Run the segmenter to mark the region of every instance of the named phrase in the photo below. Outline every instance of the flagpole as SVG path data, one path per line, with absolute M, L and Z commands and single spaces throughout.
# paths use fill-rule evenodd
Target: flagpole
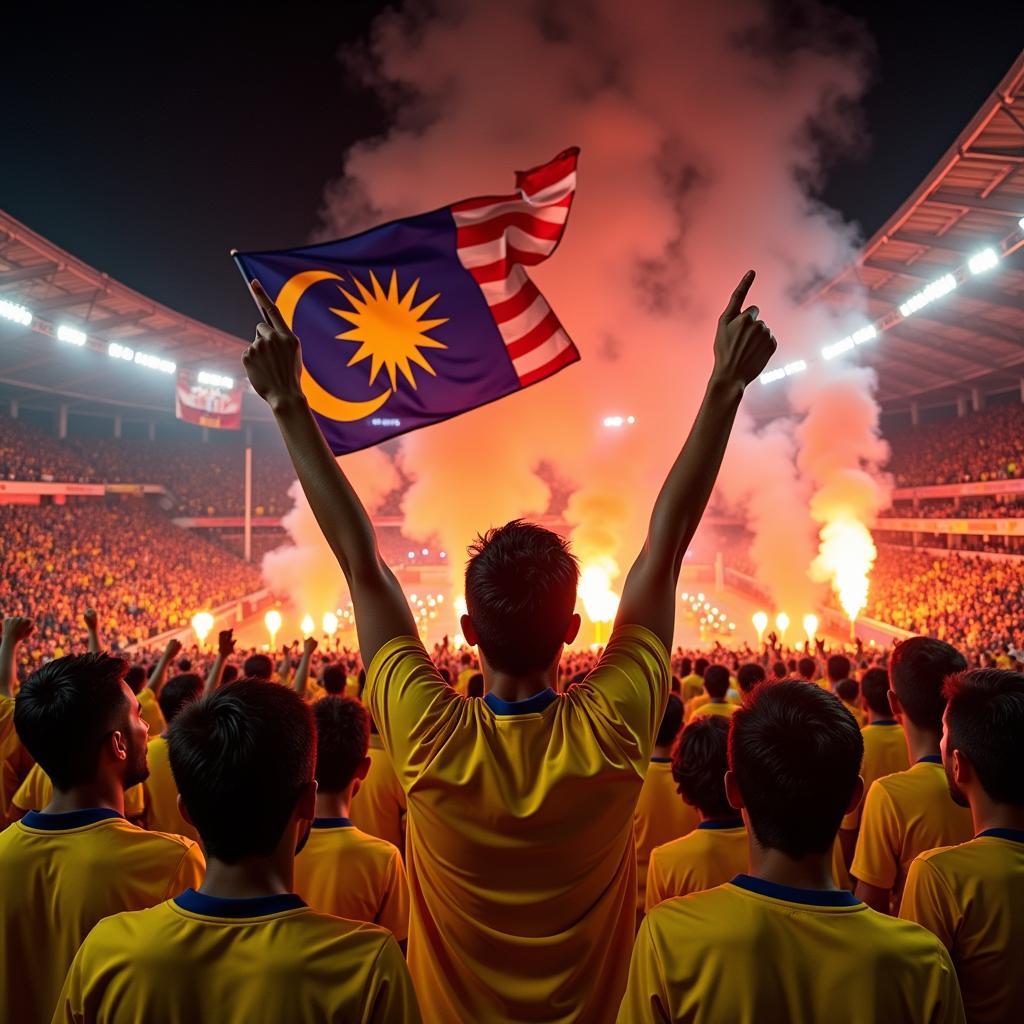
M 265 323 L 269 323 L 260 305 L 255 299 L 252 293 L 250 279 L 240 259 L 239 252 L 236 248 L 232 248 L 229 253 L 244 281 L 246 285 L 247 290 L 252 298 L 255 305 Z

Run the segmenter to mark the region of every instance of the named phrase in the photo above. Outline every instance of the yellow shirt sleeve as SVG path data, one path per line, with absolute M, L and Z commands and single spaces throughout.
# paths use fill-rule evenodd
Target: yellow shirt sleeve
M 863 806 L 861 827 L 850 872 L 856 879 L 882 889 L 891 890 L 896 883 L 899 865 L 899 823 L 893 804 L 886 790 L 876 781 L 871 786 Z
M 645 914 L 664 899 L 661 882 L 659 875 L 658 863 L 656 850 L 652 852 L 648 867 L 645 895 L 644 908 Z
M 378 955 L 371 975 L 372 981 L 368 991 L 360 1019 L 361 1024 L 421 1024 L 421 1015 L 406 962 L 395 940 L 389 937 Z
M 933 933 L 948 950 L 952 950 L 961 917 L 955 896 L 951 893 L 940 875 L 923 856 L 917 856 L 910 866 L 899 911 L 899 917 L 921 925 Z
M 645 917 L 641 925 L 635 942 L 631 959 L 627 987 L 616 1019 L 618 1024 L 639 1024 L 643 1022 L 655 1022 L 667 1024 L 671 1021 L 670 1011 L 671 1003 L 665 986 L 665 973 L 652 937 L 649 917 Z
M 189 888 L 198 889 L 204 880 L 206 863 L 203 853 L 199 845 L 193 841 L 188 840 L 188 847 L 179 863 L 178 867 L 169 883 L 165 898 L 169 900 Z
M 399 851 L 396 848 L 389 864 L 384 895 L 375 923 L 387 928 L 399 942 L 404 941 L 408 938 L 409 910 L 409 900 L 408 887 L 405 870 Z

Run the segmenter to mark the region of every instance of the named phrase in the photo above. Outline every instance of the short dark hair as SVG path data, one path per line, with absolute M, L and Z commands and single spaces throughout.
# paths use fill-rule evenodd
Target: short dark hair
M 480 649 L 494 669 L 515 675 L 522 675 L 549 667 L 561 648 L 576 603 L 579 568 L 564 539 L 551 531 L 521 520 L 513 520 L 504 526 L 490 530 L 471 545 L 465 576 L 465 596 L 468 614 L 478 637 Z
M 844 655 L 838 654 L 833 654 L 827 659 L 826 668 L 826 674 L 828 679 L 834 682 L 849 677 L 851 670 L 851 660 Z
M 239 678 L 239 671 L 236 665 L 228 664 L 224 666 L 221 683 L 222 686 L 235 681 Z
M 243 675 L 247 678 L 254 678 L 269 682 L 273 675 L 274 667 L 271 659 L 267 654 L 257 653 L 247 658 L 243 664 Z
M 184 706 L 202 696 L 204 684 L 202 679 L 197 673 L 185 673 L 171 678 L 162 687 L 158 698 L 158 702 L 166 723 L 170 724 Z
M 675 743 L 672 753 L 672 772 L 679 794 L 708 818 L 726 818 L 738 816 L 738 812 L 731 807 L 726 796 L 724 778 L 728 765 L 727 752 L 729 728 L 729 721 L 721 715 L 696 716 L 685 728 Z
M 811 853 L 824 854 L 830 850 L 857 783 L 863 755 L 863 739 L 855 719 L 836 696 L 822 688 L 794 680 L 758 686 L 732 717 L 729 744 L 729 763 L 746 806 L 753 831 L 762 847 L 777 849 L 794 859 Z
M 665 746 L 670 744 L 675 740 L 682 724 L 684 709 L 682 700 L 675 694 L 670 693 L 658 732 L 654 743 L 659 746 Z
M 765 681 L 766 677 L 766 673 L 764 669 L 760 664 L 754 663 L 747 663 L 739 667 L 736 677 L 738 685 L 742 693 L 747 694 L 758 684 Z
M 694 664 L 694 672 L 703 678 L 708 668 L 710 663 L 708 659 L 703 657 L 698 657 Z
M 846 678 L 835 682 L 834 687 L 835 692 L 846 704 L 853 704 L 857 699 L 859 695 L 859 686 L 856 680 L 852 678 Z
M 121 686 L 128 669 L 128 661 L 103 653 L 64 656 L 49 662 L 30 675 L 15 697 L 14 724 L 20 741 L 50 779 L 57 791 L 66 792 L 76 785 L 92 781 L 96 774 L 101 746 L 112 731 L 127 731 L 131 706 Z
M 682 657 L 680 664 L 680 675 L 684 677 L 692 674 L 693 669 L 692 660 L 688 657 Z
M 187 657 L 183 657 L 178 660 L 177 666 L 182 674 L 187 673 L 191 671 L 192 665 L 191 660 Z
M 772 669 L 773 677 L 777 680 L 785 679 L 787 674 L 787 666 L 782 660 L 773 662 Z
M 948 643 L 931 637 L 917 636 L 903 641 L 893 650 L 890 663 L 891 686 L 898 698 L 904 713 L 915 726 L 938 733 L 942 730 L 942 718 L 946 702 L 943 692 L 944 683 L 947 677 L 967 670 L 967 663 L 963 655 Z
M 209 856 L 233 864 L 248 856 L 267 855 L 275 848 L 297 804 L 302 788 L 314 778 L 316 739 L 312 713 L 306 702 L 290 688 L 266 685 L 266 679 L 247 678 L 223 687 L 185 707 L 168 730 L 170 764 L 179 792 Z
M 124 680 L 134 694 L 138 694 L 143 687 L 147 679 L 147 674 L 144 666 L 137 664 L 133 664 L 128 668 Z
M 730 677 L 728 669 L 723 665 L 710 665 L 704 675 L 704 687 L 709 697 L 716 701 L 720 701 L 726 696 L 730 683 Z
M 330 664 L 324 668 L 322 676 L 323 687 L 327 694 L 338 695 L 343 695 L 345 691 L 347 683 L 347 674 L 345 666 L 340 664 Z
M 472 697 L 484 697 L 484 678 L 482 673 L 476 672 L 469 677 L 467 684 L 467 696 Z
M 888 695 L 890 684 L 888 672 L 884 669 L 879 667 L 874 667 L 866 671 L 861 681 L 861 692 L 865 701 L 872 712 L 877 715 L 887 718 L 891 718 L 893 714 Z
M 329 694 L 312 704 L 317 737 L 316 778 L 320 791 L 338 794 L 350 784 L 361 761 L 367 754 L 370 732 L 370 717 L 364 706 L 359 700 Z
M 797 668 L 801 677 L 809 681 L 813 681 L 817 668 L 817 664 L 815 659 L 808 657 L 803 657 L 799 659 Z
M 996 803 L 1024 806 L 1024 774 L 1020 770 L 1020 752 L 1024 742 L 1024 674 L 1010 670 L 978 669 L 957 674 L 946 679 L 944 694 L 948 702 L 946 713 L 946 755 L 957 749 L 967 756 L 987 796 Z

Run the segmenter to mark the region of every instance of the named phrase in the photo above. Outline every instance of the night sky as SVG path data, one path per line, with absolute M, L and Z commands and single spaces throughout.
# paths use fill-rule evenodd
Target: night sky
M 226 250 L 291 246 L 305 242 L 315 227 L 324 184 L 339 176 L 348 144 L 387 130 L 390 112 L 347 76 L 337 56 L 340 47 L 358 45 L 383 3 L 347 0 L 329 14 L 286 5 L 283 16 L 200 22 L 184 8 L 173 18 L 135 12 L 131 21 L 103 24 L 95 16 L 69 15 L 39 4 L 34 15 L 21 4 L 4 14 L 5 117 L 0 153 L 0 207 L 83 260 L 159 301 L 243 337 L 252 329 L 252 311 Z M 833 168 L 823 198 L 861 226 L 867 238 L 917 185 L 1005 73 L 1024 43 L 1024 15 L 1020 0 L 953 8 L 949 18 L 936 3 L 847 3 L 834 5 L 865 20 L 876 47 L 872 84 L 863 108 L 870 141 L 860 160 Z M 330 117 L 323 117 L 325 103 L 337 105 Z

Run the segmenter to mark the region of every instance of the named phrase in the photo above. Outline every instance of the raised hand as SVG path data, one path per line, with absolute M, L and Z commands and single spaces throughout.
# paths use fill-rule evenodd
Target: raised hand
M 234 653 L 236 642 L 233 636 L 233 630 L 227 629 L 219 632 L 218 637 L 218 653 L 221 658 L 226 658 Z
M 308 656 L 312 654 L 318 647 L 318 642 L 314 637 L 310 636 L 310 637 L 305 638 L 303 645 L 303 653 Z
M 91 631 L 97 629 L 98 619 L 96 610 L 88 607 L 84 612 L 83 618 L 87 628 Z
M 30 618 L 19 616 L 11 616 L 3 620 L 2 632 L 3 642 L 7 644 L 17 644 L 28 638 L 34 630 L 34 621 Z
M 301 363 L 299 340 L 289 328 L 277 307 L 257 280 L 252 280 L 251 285 L 252 293 L 267 321 L 257 325 L 255 339 L 243 355 L 242 363 L 254 389 L 274 410 L 302 396 L 300 384 Z
M 182 644 L 178 639 L 174 638 L 168 640 L 165 650 L 165 655 L 168 660 L 177 656 L 182 651 Z
M 759 308 L 755 305 L 742 308 L 756 273 L 751 269 L 741 279 L 719 319 L 714 344 L 715 363 L 713 377 L 731 383 L 739 383 L 744 387 L 758 377 L 777 348 L 777 342 L 766 324 L 759 318 Z

